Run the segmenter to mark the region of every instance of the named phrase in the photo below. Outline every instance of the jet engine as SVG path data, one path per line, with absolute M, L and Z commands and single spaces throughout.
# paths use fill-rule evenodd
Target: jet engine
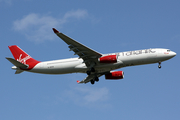
M 124 77 L 124 72 L 122 71 L 111 71 L 110 73 L 106 74 L 105 73 L 105 78 L 108 79 L 123 79 Z
M 100 63 L 116 63 L 117 61 L 117 56 L 115 55 L 107 55 L 109 56 L 104 56 L 98 59 Z

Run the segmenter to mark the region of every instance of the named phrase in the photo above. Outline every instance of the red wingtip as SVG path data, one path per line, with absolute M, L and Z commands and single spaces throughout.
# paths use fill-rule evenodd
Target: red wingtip
M 11 46 L 7 46 L 10 48 L 14 46 L 18 46 L 16 45 L 9 45 Z
M 52 28 L 55 34 L 56 33 L 61 33 L 59 31 L 54 28 Z
M 80 83 L 79 79 L 78 81 L 77 79 L 77 83 Z

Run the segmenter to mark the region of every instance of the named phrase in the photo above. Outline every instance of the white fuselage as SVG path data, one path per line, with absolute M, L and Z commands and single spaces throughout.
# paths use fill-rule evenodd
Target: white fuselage
M 167 49 L 146 49 L 144 50 L 140 50 L 124 52 L 108 54 L 104 54 L 103 56 L 110 55 L 117 55 L 117 63 L 99 63 L 95 65 L 96 72 L 104 72 L 109 71 L 120 68 L 128 66 L 140 65 L 147 64 L 156 63 L 164 61 L 169 59 L 175 56 L 177 54 Z M 32 72 L 46 74 L 59 74 L 76 73 L 80 72 L 81 73 L 87 73 L 85 72 L 89 69 L 83 61 L 83 59 L 79 58 L 72 58 L 68 59 L 56 60 L 51 61 L 41 62 L 36 65 L 33 69 L 27 71 Z

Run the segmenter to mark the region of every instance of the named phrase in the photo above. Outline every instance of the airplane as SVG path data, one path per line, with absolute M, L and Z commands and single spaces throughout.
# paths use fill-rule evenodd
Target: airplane
M 57 74 L 80 73 L 85 73 L 88 75 L 87 76 L 84 80 L 80 81 L 78 79 L 77 83 L 86 83 L 90 82 L 92 84 L 99 81 L 99 77 L 103 76 L 104 75 L 107 80 L 114 80 L 123 79 L 124 77 L 124 72 L 122 71 L 115 71 L 113 70 L 117 69 L 130 66 L 142 65 L 147 64 L 158 63 L 158 68 L 161 68 L 161 62 L 165 61 L 172 58 L 177 54 L 169 49 L 155 48 L 123 52 L 114 53 L 106 54 L 102 54 L 76 41 L 55 29 L 56 28 L 52 28 L 55 34 L 59 37 L 66 43 L 67 43 L 70 50 L 70 51 L 74 51 L 74 55 L 78 55 L 80 57 L 75 58 L 56 60 L 41 62 L 36 60 L 29 55 L 16 45 L 8 46 L 11 52 L 15 59 L 7 57 L 5 58 L 10 61 L 13 65 L 12 69 L 16 70 L 15 74 L 18 74 L 23 72 L 24 71 L 36 73 L 49 74 Z

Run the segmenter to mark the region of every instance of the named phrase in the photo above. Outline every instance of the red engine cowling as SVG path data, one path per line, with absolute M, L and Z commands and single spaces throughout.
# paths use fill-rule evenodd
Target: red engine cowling
M 117 61 L 117 56 L 115 55 L 107 55 L 109 56 L 104 56 L 100 58 L 99 57 L 99 62 L 102 63 L 116 63 Z
M 123 79 L 124 77 L 124 72 L 122 71 L 115 71 L 111 72 L 107 74 L 105 74 L 105 78 L 108 79 Z

